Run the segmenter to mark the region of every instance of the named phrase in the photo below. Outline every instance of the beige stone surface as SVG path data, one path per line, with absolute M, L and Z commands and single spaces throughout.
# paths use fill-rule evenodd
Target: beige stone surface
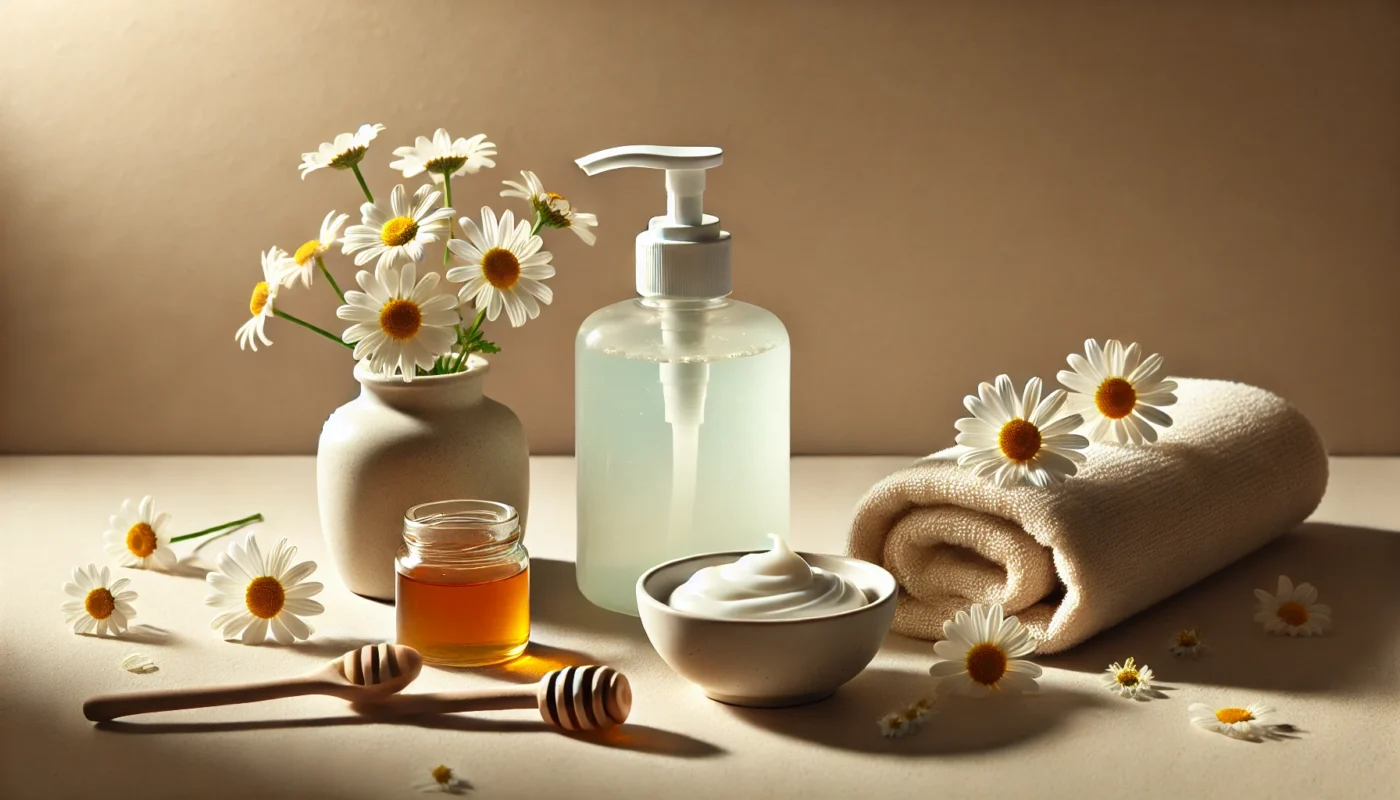
M 793 447 L 797 453 L 931 452 L 951 443 L 961 397 L 998 373 L 1050 378 L 1087 336 L 1130 338 L 1163 355 L 1172 374 L 1235 379 L 1269 389 L 1300 405 L 1336 453 L 1400 453 L 1400 415 L 1364 413 L 1397 397 L 1400 282 L 1400 6 L 1390 0 L 1211 2 L 800 0 L 459 2 L 447 0 L 0 0 L 0 258 L 8 299 L 0 319 L 0 452 L 312 453 L 321 421 L 354 391 L 345 353 L 285 322 L 269 326 L 275 346 L 255 355 L 234 346 L 263 248 L 301 245 L 331 207 L 353 213 L 361 201 L 350 176 L 326 171 L 298 180 L 299 154 L 365 121 L 388 124 L 367 160 L 367 178 L 380 196 L 391 188 L 390 150 L 440 126 L 462 137 L 484 130 L 500 147 L 499 168 L 454 185 L 457 205 L 474 213 L 523 168 L 601 219 L 598 245 L 590 250 L 566 232 L 546 239 L 556 258 L 555 305 L 522 329 L 489 328 L 503 346 L 487 391 L 520 413 L 535 453 L 572 452 L 572 341 L 587 313 L 633 294 L 633 236 L 663 204 L 659 177 L 638 172 L 584 178 L 571 159 L 604 147 L 630 143 L 723 145 L 727 164 L 712 174 L 705 202 L 734 234 L 736 296 L 772 309 L 793 338 Z M 331 292 L 321 285 L 283 294 L 286 310 L 334 326 Z M 353 267 L 336 254 L 327 263 L 346 281 Z
M 530 545 L 534 558 L 534 645 L 526 658 L 508 667 L 468 671 L 427 669 L 416 688 L 430 690 L 478 688 L 528 681 L 553 664 L 583 660 L 610 663 L 630 675 L 637 696 L 632 723 L 614 737 L 592 741 L 555 734 L 523 710 L 390 724 L 362 722 L 338 700 L 320 698 L 156 715 L 98 728 L 82 719 L 79 705 L 87 694 L 297 674 L 352 646 L 392 636 L 393 609 L 348 594 L 323 565 L 325 611 L 313 639 L 289 648 L 224 643 L 208 627 L 201 570 L 218 542 L 198 552 L 182 543 L 179 575 L 125 571 L 138 594 L 139 625 L 125 641 L 76 637 L 60 622 L 61 584 L 73 565 L 105 561 L 100 538 L 107 516 L 123 497 L 153 493 L 181 532 L 262 510 L 261 539 L 289 536 L 305 555 L 326 564 L 314 506 L 314 466 L 310 458 L 15 458 L 0 460 L 0 614 L 6 680 L 0 696 L 0 798 L 409 798 L 409 782 L 440 762 L 455 766 L 486 797 L 1206 797 L 1268 798 L 1392 797 L 1400 775 L 1399 707 L 1400 599 L 1393 588 L 1400 557 L 1399 459 L 1333 459 L 1330 492 L 1310 523 L 1224 571 L 1061 656 L 1043 658 L 1043 692 L 1022 702 L 951 705 L 916 737 L 888 741 L 875 734 L 874 718 L 929 691 L 930 645 L 892 635 L 871 667 L 827 702 L 791 710 L 742 710 L 715 704 L 666 670 L 644 640 L 638 621 L 594 609 L 572 588 L 573 466 L 570 459 L 534 459 Z M 854 503 L 865 489 L 909 458 L 796 459 L 793 470 L 794 547 L 838 553 Z M 1252 620 L 1252 588 L 1270 586 L 1280 571 L 1316 584 L 1335 612 L 1336 630 L 1322 639 L 1268 637 Z M 1287 741 L 1246 744 L 1196 730 L 1185 710 L 1195 700 L 1211 703 L 1270 702 L 1298 731 Z M 1153 666 L 1169 698 L 1142 704 L 1100 690 L 1097 671 L 1131 654 Z M 1201 625 L 1215 651 L 1199 661 L 1177 661 L 1165 652 L 1165 638 L 1182 625 Z M 162 668 L 151 676 L 126 673 L 117 664 L 129 652 L 148 652 Z

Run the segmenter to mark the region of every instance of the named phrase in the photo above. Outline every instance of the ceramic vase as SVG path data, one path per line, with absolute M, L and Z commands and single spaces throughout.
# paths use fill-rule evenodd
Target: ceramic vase
M 378 376 L 359 364 L 354 374 L 361 387 L 360 395 L 331 414 L 322 428 L 317 455 L 317 486 L 320 522 L 333 562 L 347 588 L 362 596 L 393 601 L 395 594 L 395 556 L 402 539 L 405 511 L 419 503 L 453 499 L 491 500 L 513 506 L 519 513 L 523 533 L 527 522 L 529 481 L 528 446 L 521 422 L 509 408 L 483 395 L 483 383 L 490 366 L 484 358 L 472 355 L 464 372 L 448 375 L 415 377 L 412 382 Z

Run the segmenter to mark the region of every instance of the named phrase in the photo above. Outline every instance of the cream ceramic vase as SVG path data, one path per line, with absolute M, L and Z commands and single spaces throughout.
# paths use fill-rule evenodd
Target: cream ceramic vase
M 354 593 L 378 599 L 395 599 L 395 556 L 402 539 L 405 511 L 421 503 L 453 499 L 493 500 L 513 506 L 519 513 L 522 531 L 526 524 L 529 484 L 528 446 L 521 422 L 509 408 L 483 395 L 483 383 L 490 366 L 484 358 L 472 355 L 466 371 L 449 375 L 416 377 L 411 383 L 377 376 L 358 365 L 354 376 L 361 385 L 360 395 L 331 414 L 324 425 L 318 444 L 317 481 L 320 522 L 331 556 L 344 584 Z

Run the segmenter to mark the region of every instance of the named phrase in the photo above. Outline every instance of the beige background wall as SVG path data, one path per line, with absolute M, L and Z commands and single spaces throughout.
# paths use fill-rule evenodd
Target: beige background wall
M 0 450 L 16 452 L 311 452 L 324 415 L 354 392 L 346 353 L 283 322 L 270 327 L 275 346 L 253 355 L 235 347 L 262 248 L 298 246 L 330 207 L 354 212 L 360 197 L 349 174 L 326 171 L 298 180 L 298 154 L 367 120 L 388 125 L 366 162 L 372 186 L 388 195 L 390 150 L 442 124 L 456 136 L 485 131 L 501 148 L 498 168 L 455 185 L 459 209 L 497 203 L 498 182 L 527 167 L 603 221 L 596 249 L 556 234 L 556 304 L 522 330 L 492 329 L 506 351 L 495 359 L 489 391 L 521 413 L 537 452 L 568 452 L 572 442 L 572 338 L 587 312 L 632 293 L 632 237 L 662 202 L 654 175 L 621 173 L 587 180 L 570 160 L 598 148 L 631 142 L 717 144 L 728 150 L 707 199 L 735 236 L 736 295 L 776 311 L 794 338 L 793 445 L 798 452 L 927 452 L 950 442 L 962 395 L 999 372 L 1050 377 L 1086 336 L 1132 338 L 1165 355 L 1171 372 L 1248 380 L 1287 395 L 1313 417 L 1337 453 L 1400 453 L 1400 8 L 1394 3 L 567 2 L 346 2 L 331 0 L 0 0 L 0 259 L 5 287 L 0 314 Z M 284 295 L 287 310 L 335 326 L 328 287 Z M 348 283 L 351 264 L 338 254 L 329 263 Z

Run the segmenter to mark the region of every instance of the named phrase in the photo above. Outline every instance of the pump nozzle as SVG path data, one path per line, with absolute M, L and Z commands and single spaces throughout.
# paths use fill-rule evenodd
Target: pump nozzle
M 705 170 L 719 166 L 723 163 L 723 151 L 716 147 L 681 147 L 641 145 L 610 148 L 576 160 L 576 164 L 589 176 L 624 167 L 664 169 L 666 173 L 666 187 L 668 198 L 667 218 L 676 226 L 696 226 L 704 224 L 703 193 L 705 189 Z

